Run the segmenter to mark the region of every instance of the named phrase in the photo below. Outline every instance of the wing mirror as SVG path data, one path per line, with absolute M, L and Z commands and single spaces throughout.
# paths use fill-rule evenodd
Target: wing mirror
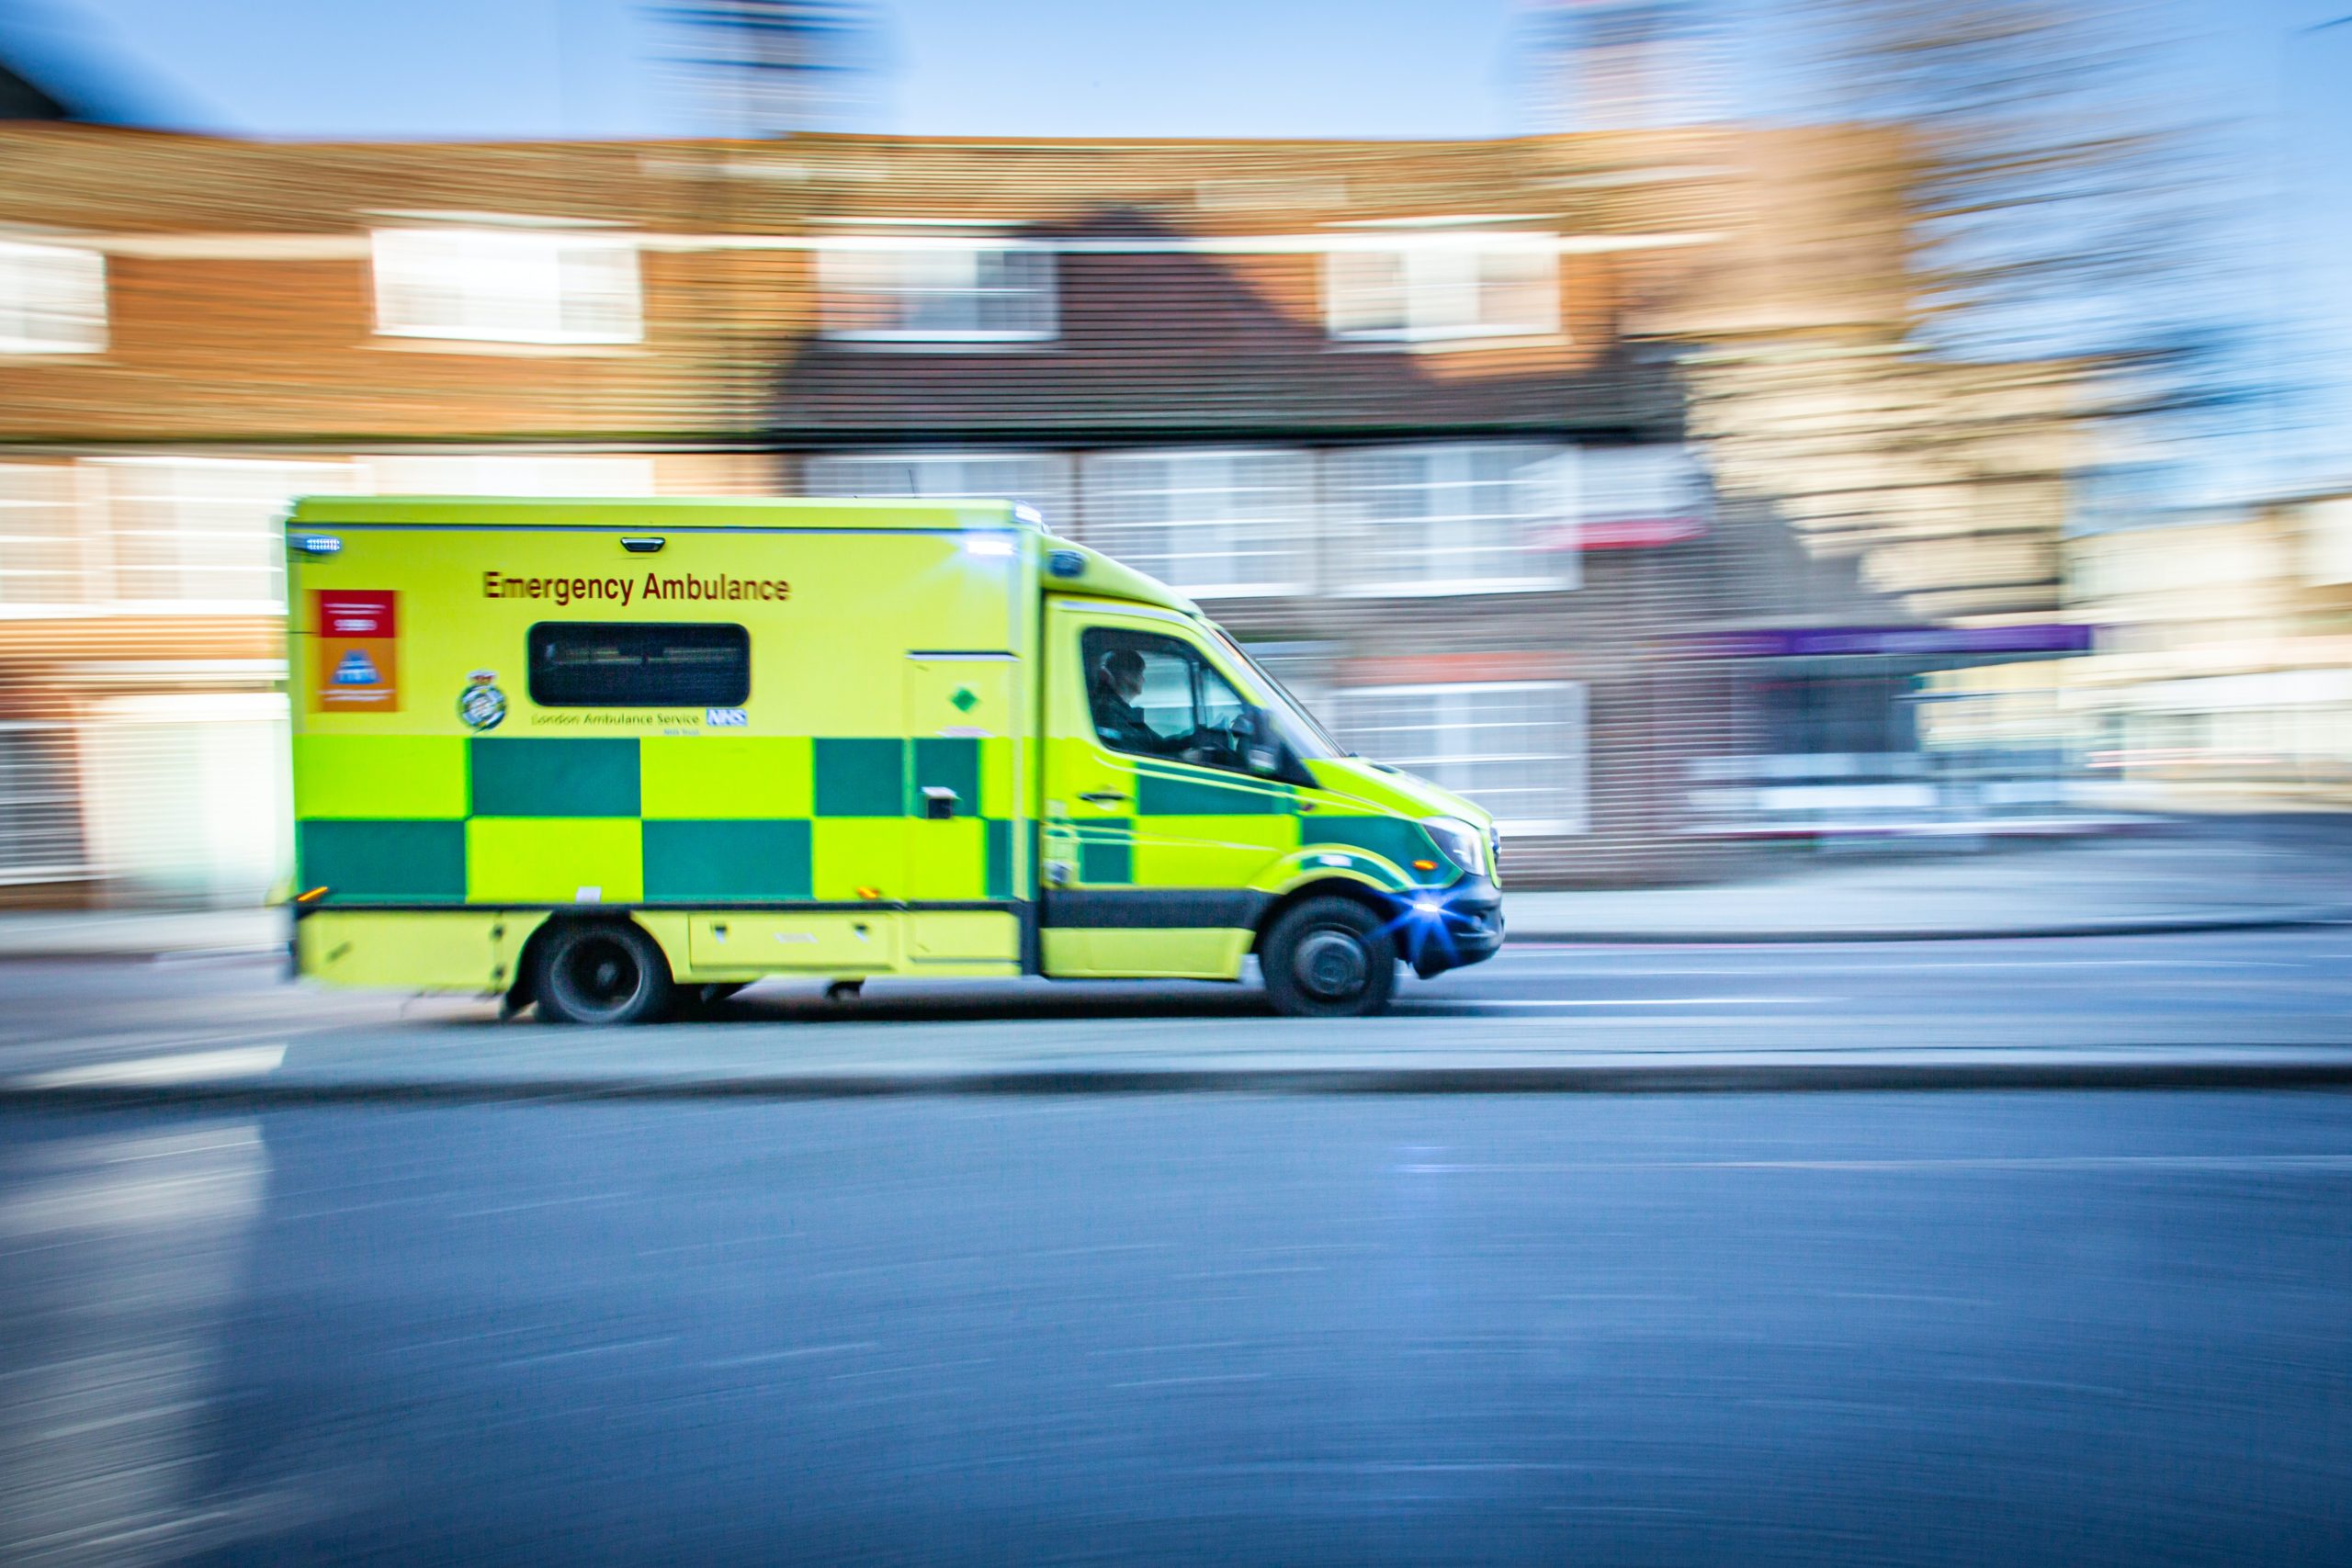
M 1300 785 L 1312 786 L 1316 781 L 1284 742 L 1269 711 L 1259 707 L 1249 714 L 1249 734 L 1243 750 L 1244 762 L 1251 774 Z

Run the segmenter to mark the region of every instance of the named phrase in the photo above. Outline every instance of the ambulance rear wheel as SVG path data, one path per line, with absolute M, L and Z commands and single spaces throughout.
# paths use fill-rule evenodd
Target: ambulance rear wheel
M 1379 916 L 1354 899 L 1334 896 L 1308 899 L 1284 913 L 1269 933 L 1260 954 L 1268 995 L 1277 1013 L 1295 1017 L 1369 1016 L 1385 1010 L 1394 991 L 1397 959 L 1395 942 Z
M 661 948 L 635 924 L 601 922 L 568 925 L 549 934 L 537 953 L 536 993 L 541 1018 L 555 1022 L 604 1025 L 652 1021 L 668 1014 L 673 998 L 673 980 Z

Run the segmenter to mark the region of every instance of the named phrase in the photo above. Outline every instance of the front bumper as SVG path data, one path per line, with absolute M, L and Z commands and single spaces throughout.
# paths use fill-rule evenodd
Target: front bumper
M 1492 957 L 1502 946 L 1505 931 L 1500 892 L 1494 882 L 1484 876 L 1467 875 L 1447 887 L 1401 898 L 1396 925 L 1403 955 L 1421 979 Z

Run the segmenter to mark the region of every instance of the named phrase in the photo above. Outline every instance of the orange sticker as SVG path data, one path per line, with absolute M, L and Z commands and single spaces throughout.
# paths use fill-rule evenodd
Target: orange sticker
M 314 608 L 312 692 L 314 708 L 397 712 L 397 592 L 314 589 L 311 595 Z

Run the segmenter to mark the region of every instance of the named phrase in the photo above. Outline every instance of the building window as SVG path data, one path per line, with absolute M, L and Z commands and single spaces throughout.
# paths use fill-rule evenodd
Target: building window
M 1581 682 L 1497 682 L 1338 688 L 1330 699 L 1331 727 L 1341 742 L 1373 760 L 1392 764 L 1473 799 L 1493 814 L 1505 832 L 1573 836 L 1588 831 L 1587 695 Z
M 282 614 L 285 592 L 283 515 L 292 502 L 302 495 L 351 492 L 356 474 L 350 464 L 166 458 L 92 461 L 103 494 L 104 546 L 109 558 L 112 600 L 191 612 Z
M 814 456 L 805 460 L 803 490 L 809 495 L 849 497 L 960 497 L 1012 500 L 1034 506 L 1050 526 L 1069 518 L 1072 466 L 1066 456 L 1033 453 L 878 452 Z
M 1675 445 L 1580 448 L 1575 459 L 1577 542 L 1587 548 L 1669 544 L 1704 533 L 1712 512 L 1709 487 L 1703 472 L 1688 449 Z
M 829 337 L 856 341 L 958 344 L 1049 340 L 1057 332 L 1054 256 L 1046 249 L 943 243 L 928 245 L 858 246 L 823 249 L 818 254 L 823 330 Z
M 0 610 L 70 605 L 84 600 L 83 544 L 73 469 L 65 465 L 0 464 Z
M 1181 451 L 1105 453 L 1087 459 L 1082 473 L 1086 542 L 1191 596 L 1212 598 L 1305 592 L 1310 581 L 1313 468 L 1307 454 L 1282 450 Z
M 71 731 L 63 725 L 0 721 L 0 886 L 35 884 L 79 878 L 86 870 Z
M 650 707 L 736 707 L 747 700 L 750 679 L 749 634 L 741 624 L 548 623 L 535 624 L 528 635 L 528 687 L 533 703 L 542 706 Z
M 1349 449 L 1334 453 L 1327 470 L 1334 547 L 1329 552 L 1334 585 L 1345 592 L 1421 595 L 1574 588 L 1580 567 L 1573 536 L 1559 526 L 1572 508 L 1574 457 L 1564 448 L 1526 445 L 1465 444 Z
M 1548 236 L 1521 243 L 1427 242 L 1385 248 L 1336 250 L 1328 254 L 1328 310 L 1330 334 L 1344 341 L 1408 342 L 1548 335 L 1559 330 L 1556 258 Z
M 96 353 L 107 347 L 107 305 L 105 262 L 101 253 L 86 248 L 0 241 L 0 353 L 34 354 Z
M 642 338 L 642 321 L 637 250 L 633 240 L 606 234 L 522 229 L 413 228 L 377 231 L 372 236 L 378 333 L 389 336 L 546 344 L 626 344 Z
M 293 874 L 288 698 L 275 691 L 229 690 L 120 696 L 96 701 L 79 732 L 79 780 L 91 871 L 131 903 L 252 907 Z M 256 672 L 233 663 L 196 660 L 179 666 L 182 680 L 248 682 Z

